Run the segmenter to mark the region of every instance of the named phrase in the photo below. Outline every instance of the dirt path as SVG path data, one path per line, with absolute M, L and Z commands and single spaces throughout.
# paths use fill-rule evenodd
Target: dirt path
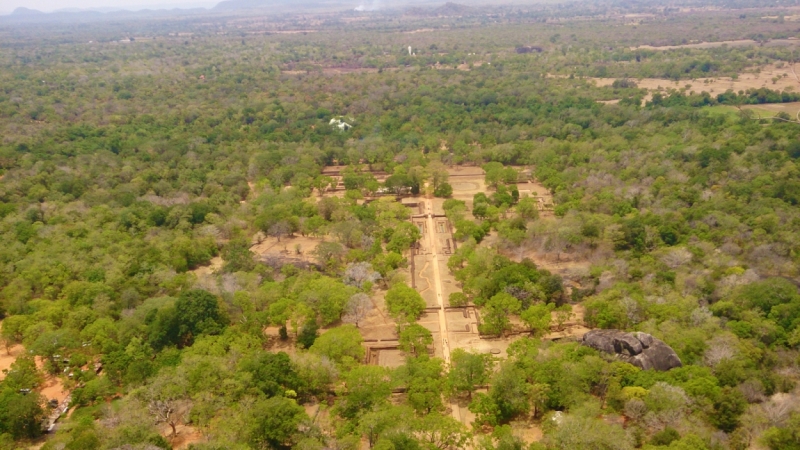
M 433 286 L 439 306 L 438 314 L 439 318 L 440 334 L 442 341 L 442 354 L 446 365 L 449 366 L 450 362 L 450 352 L 448 328 L 444 302 L 442 296 L 442 280 L 439 268 L 439 255 L 437 247 L 435 225 L 432 201 L 426 201 L 428 236 L 430 243 L 433 271 Z M 452 401 L 451 408 L 453 417 L 457 420 L 461 420 L 460 406 L 456 403 Z
M 723 46 L 732 47 L 762 46 L 761 42 L 749 39 L 743 39 L 739 40 L 732 40 L 712 42 L 700 42 L 678 45 L 667 45 L 661 46 L 645 45 L 641 45 L 637 47 L 630 47 L 630 50 L 644 49 L 662 51 L 681 49 L 705 49 L 723 47 Z M 798 45 L 798 41 L 791 39 L 774 39 L 767 42 L 764 46 L 771 47 L 777 47 Z M 795 16 L 786 16 L 789 17 L 797 17 Z
M 256 183 L 252 181 L 248 181 L 247 183 L 250 191 L 250 195 L 253 200 L 258 195 Z M 242 201 L 243 204 L 247 201 Z
M 442 295 L 441 276 L 439 270 L 439 255 L 437 249 L 435 233 L 435 226 L 432 208 L 432 202 L 426 202 L 428 227 L 428 237 L 430 241 L 430 245 L 434 279 L 432 283 L 439 307 L 438 314 L 439 312 L 440 331 L 442 342 L 443 358 L 448 365 L 450 361 L 450 350 L 447 337 L 448 338 L 447 323 Z

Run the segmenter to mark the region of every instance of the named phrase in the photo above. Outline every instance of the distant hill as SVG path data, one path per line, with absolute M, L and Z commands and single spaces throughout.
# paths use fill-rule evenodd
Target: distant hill
M 45 13 L 41 11 L 36 10 L 23 7 L 17 7 L 12 13 L 12 15 L 17 16 L 35 16 L 44 15 Z
M 23 23 L 68 22 L 82 22 L 104 20 L 116 20 L 128 18 L 157 17 L 183 16 L 207 13 L 207 9 L 202 8 L 186 9 L 144 9 L 133 11 L 114 8 L 83 9 L 71 8 L 54 11 L 48 13 L 23 7 L 18 7 L 10 15 L 0 16 L 0 22 Z
M 383 0 L 223 0 L 211 9 L 214 11 L 226 11 L 249 10 L 260 9 L 275 12 L 279 11 L 296 13 L 302 11 L 336 10 L 340 11 L 343 9 L 352 9 L 361 2 L 362 7 L 355 10 L 363 11 L 371 11 L 381 9 L 377 5 Z M 418 0 L 399 0 L 403 2 L 412 2 Z M 368 7 L 362 5 L 366 4 L 373 5 Z
M 284 5 L 292 3 L 297 3 L 290 0 L 223 0 L 212 9 L 218 11 L 226 11 L 246 9 L 255 9 L 272 7 L 278 5 Z
M 405 12 L 406 15 L 415 16 L 438 17 L 458 16 L 468 14 L 473 9 L 465 5 L 451 2 L 448 2 L 441 6 L 436 8 L 428 8 L 416 7 L 408 8 Z
M 432 11 L 437 15 L 442 16 L 449 16 L 465 14 L 470 12 L 471 8 L 465 5 L 451 2 L 447 2 L 446 4 L 438 8 L 436 8 Z

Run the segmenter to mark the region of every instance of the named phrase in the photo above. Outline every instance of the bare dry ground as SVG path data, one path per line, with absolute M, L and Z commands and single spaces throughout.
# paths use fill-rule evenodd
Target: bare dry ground
M 527 444 L 541 441 L 543 437 L 543 430 L 539 424 L 519 421 L 515 421 L 510 424 L 514 435 L 518 437 Z
M 59 377 L 48 375 L 45 379 L 44 383 L 40 389 L 40 394 L 48 400 L 56 399 L 60 405 L 66 399 L 70 392 L 65 389 L 63 382 Z M 37 366 L 39 366 L 39 362 L 37 357 Z
M 19 356 L 20 356 L 26 351 L 22 345 L 14 345 L 7 349 L 3 348 L 0 352 L 0 382 L 4 379 L 6 375 L 3 371 L 9 369 Z M 0 329 L 2 329 L 2 321 L 0 321 Z
M 761 45 L 758 41 L 746 39 L 740 40 L 732 40 L 712 42 L 696 42 L 687 44 L 670 46 L 661 46 L 641 45 L 637 47 L 630 47 L 631 50 L 641 49 L 656 50 L 691 49 L 701 49 L 716 48 L 725 46 L 730 47 L 741 47 Z M 769 47 L 795 46 L 800 44 L 800 40 L 794 39 L 774 39 L 765 43 L 764 46 Z
M 281 257 L 285 257 L 302 260 L 308 262 L 314 262 L 313 250 L 326 239 L 317 237 L 295 235 L 282 237 L 279 241 L 276 237 L 269 237 L 254 245 L 249 249 L 259 257 L 270 256 Z
M 465 201 L 470 209 L 472 208 L 473 196 L 478 193 L 483 193 L 490 195 L 492 191 L 487 188 L 485 181 L 485 173 L 480 167 L 468 166 L 456 166 L 448 169 L 449 177 L 449 182 L 453 189 L 453 193 L 452 198 L 459 200 Z M 529 196 L 541 198 L 544 205 L 552 205 L 552 195 L 548 189 L 536 181 L 527 181 L 516 184 L 521 197 Z M 433 199 L 435 208 L 440 207 L 444 200 L 442 199 Z M 512 166 L 520 172 L 527 170 L 527 167 L 521 166 Z M 547 210 L 543 212 L 547 216 Z
M 341 75 L 359 73 L 378 73 L 380 69 L 376 68 L 356 68 L 334 67 L 316 67 L 309 70 L 282 70 L 281 73 L 288 75 L 301 75 L 309 73 L 321 73 L 327 75 Z M 386 68 L 382 70 L 398 70 L 396 69 Z
M 210 260 L 210 264 L 206 266 L 199 267 L 192 272 L 200 278 L 206 276 L 212 275 L 222 268 L 224 262 L 221 257 L 215 257 Z
M 188 449 L 190 445 L 204 441 L 203 435 L 197 428 L 190 425 L 182 424 L 176 425 L 176 435 L 172 437 L 172 429 L 167 423 L 162 423 L 158 425 L 159 433 L 170 441 L 174 450 Z
M 427 307 L 437 307 L 438 303 L 435 293 L 434 284 L 433 263 L 432 258 L 428 255 L 421 255 L 415 257 L 416 262 L 415 269 L 416 288 L 425 301 Z
M 783 20 L 789 22 L 800 21 L 800 15 L 794 14 L 796 15 L 788 15 L 782 16 L 782 21 Z M 777 16 L 762 16 L 761 19 L 764 20 L 777 20 L 781 18 L 781 17 L 776 15 Z
M 392 341 L 397 339 L 397 335 L 396 331 L 397 327 L 395 322 L 389 315 L 385 305 L 385 297 L 386 291 L 381 290 L 375 292 L 371 297 L 373 308 L 368 314 L 366 318 L 359 322 L 358 327 L 362 335 L 365 340 L 384 341 Z
M 665 92 L 669 89 L 675 89 L 680 90 L 686 88 L 686 92 L 692 92 L 699 93 L 704 91 L 714 95 L 731 90 L 735 92 L 751 89 L 766 88 L 779 91 L 800 89 L 800 83 L 788 64 L 780 68 L 772 64 L 761 67 L 758 72 L 746 72 L 741 74 L 735 79 L 729 77 L 699 78 L 695 80 L 681 80 L 677 81 L 654 78 L 635 79 L 639 87 L 647 89 L 652 92 Z M 597 86 L 610 86 L 616 80 L 612 78 L 586 78 L 595 82 Z
M 465 201 L 470 209 L 472 208 L 473 196 L 478 193 L 488 193 L 484 178 L 484 172 L 480 167 L 460 166 L 456 166 L 448 170 L 449 176 L 449 182 L 453 189 L 453 193 L 452 198 L 459 200 Z
M 4 371 L 9 369 L 19 356 L 23 355 L 25 351 L 24 347 L 21 345 L 14 345 L 7 352 L 5 348 L 0 351 L 0 382 L 4 379 L 6 375 Z

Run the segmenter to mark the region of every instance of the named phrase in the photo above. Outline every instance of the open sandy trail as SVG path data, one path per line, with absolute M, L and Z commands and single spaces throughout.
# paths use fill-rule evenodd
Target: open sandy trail
M 432 265 L 433 267 L 433 287 L 439 307 L 438 312 L 439 318 L 440 336 L 442 340 L 442 352 L 445 363 L 449 368 L 450 360 L 450 352 L 448 328 L 443 298 L 442 297 L 442 281 L 439 269 L 439 257 L 436 239 L 436 232 L 433 209 L 433 201 L 427 201 L 427 225 L 430 244 Z M 460 406 L 455 402 L 451 402 L 452 416 L 457 420 L 461 421 Z
M 439 270 L 439 257 L 437 249 L 435 233 L 435 225 L 433 216 L 432 203 L 427 201 L 428 215 L 428 225 L 433 271 L 433 286 L 437 301 L 439 305 L 439 317 L 442 342 L 443 356 L 445 363 L 450 364 L 450 350 L 447 337 L 448 337 L 447 323 L 446 319 L 443 299 L 441 294 L 442 290 L 442 285 L 441 276 Z

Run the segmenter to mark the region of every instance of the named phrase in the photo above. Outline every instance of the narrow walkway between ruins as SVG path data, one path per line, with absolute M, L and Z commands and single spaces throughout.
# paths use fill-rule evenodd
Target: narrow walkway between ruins
M 436 239 L 436 231 L 432 206 L 432 202 L 426 202 L 428 209 L 428 232 L 430 243 L 431 259 L 431 263 L 433 267 L 433 287 L 439 307 L 440 335 L 442 342 L 442 346 L 443 358 L 446 364 L 450 364 L 450 350 L 448 340 L 448 334 L 447 323 L 442 295 L 441 277 L 439 269 L 439 257 Z
M 439 264 L 439 255 L 432 201 L 426 201 L 428 212 L 428 232 L 428 236 L 431 254 L 431 261 L 433 268 L 433 286 L 437 301 L 439 305 L 439 313 L 440 333 L 439 333 L 442 343 L 442 355 L 446 365 L 449 370 L 450 360 L 450 355 L 449 336 L 445 310 L 445 304 L 442 295 L 442 283 Z M 461 421 L 460 407 L 454 401 L 451 404 L 452 415 L 456 420 Z

